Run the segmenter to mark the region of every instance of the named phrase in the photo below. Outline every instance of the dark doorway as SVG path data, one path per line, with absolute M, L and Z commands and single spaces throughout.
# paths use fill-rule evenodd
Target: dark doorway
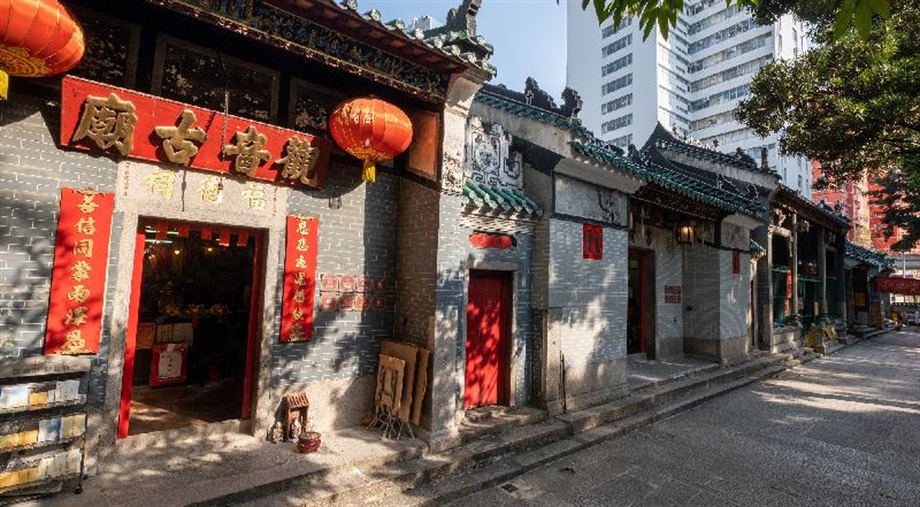
M 137 327 L 127 345 L 119 436 L 166 430 L 174 428 L 248 417 L 253 356 L 259 308 L 258 295 L 261 237 L 258 231 L 179 222 L 141 221 L 136 239 L 144 245 L 135 249 L 141 257 L 136 260 L 134 285 L 131 316 Z
M 469 290 L 467 309 L 467 328 L 464 409 L 501 403 L 505 401 L 507 387 L 507 373 L 506 352 L 508 337 L 510 333 L 511 279 L 510 273 L 487 271 L 470 271 Z
M 628 255 L 628 286 L 627 309 L 627 354 L 643 354 L 653 359 L 654 351 L 649 348 L 650 323 L 648 319 L 655 313 L 649 306 L 654 300 L 654 296 L 650 292 L 655 289 L 650 285 L 655 277 L 649 277 L 650 263 L 648 251 L 630 248 Z

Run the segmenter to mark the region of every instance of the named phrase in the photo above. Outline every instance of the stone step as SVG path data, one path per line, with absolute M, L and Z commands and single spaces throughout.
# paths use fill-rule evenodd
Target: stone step
M 620 436 L 695 407 L 707 401 L 787 369 L 785 365 L 776 365 L 761 370 L 761 375 L 744 377 L 711 386 L 693 395 L 673 401 L 665 405 L 648 410 L 523 453 L 508 455 L 504 458 L 447 478 L 440 482 L 423 484 L 414 489 L 390 495 L 385 502 L 376 504 L 380 507 L 415 506 L 438 506 L 447 505 L 475 492 L 505 483 L 531 470 L 603 442 Z M 338 504 L 343 505 L 362 505 L 358 504 Z
M 511 416 L 512 422 L 495 426 L 495 430 L 468 441 L 458 448 L 436 455 L 424 455 L 383 466 L 359 465 L 317 478 L 306 477 L 260 488 L 258 492 L 223 496 L 199 505 L 243 504 L 252 507 L 280 505 L 306 507 L 364 505 L 437 505 L 500 482 L 550 461 L 688 409 L 715 397 L 782 371 L 819 356 L 807 351 L 798 351 L 793 354 L 766 357 L 728 368 L 724 368 L 665 383 L 600 408 L 591 409 L 589 414 L 568 414 L 556 418 L 524 423 L 529 417 L 538 418 L 541 411 L 497 412 L 491 417 L 478 419 L 477 423 Z

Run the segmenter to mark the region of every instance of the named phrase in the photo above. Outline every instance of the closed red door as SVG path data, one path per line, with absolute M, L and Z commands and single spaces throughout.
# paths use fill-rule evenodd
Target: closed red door
M 477 271 L 471 271 L 470 275 L 467 311 L 466 374 L 464 401 L 464 408 L 499 404 L 504 386 L 504 351 L 508 326 L 509 292 L 510 278 L 506 273 Z

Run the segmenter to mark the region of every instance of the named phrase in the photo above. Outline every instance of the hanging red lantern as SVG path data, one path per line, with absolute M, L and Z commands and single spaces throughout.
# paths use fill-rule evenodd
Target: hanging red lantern
M 41 77 L 62 73 L 76 66 L 82 58 L 85 48 L 83 32 L 78 23 L 57 0 L 0 0 L 0 74 L 7 73 L 14 76 L 31 77 Z M 5 74 L 0 79 L 5 82 Z
M 334 109 L 329 120 L 329 130 L 333 138 L 342 149 L 364 162 L 364 181 L 375 182 L 375 164 L 392 158 L 403 152 L 409 145 L 412 139 L 412 125 L 407 115 L 399 108 L 385 101 L 370 97 L 363 97 L 345 101 Z

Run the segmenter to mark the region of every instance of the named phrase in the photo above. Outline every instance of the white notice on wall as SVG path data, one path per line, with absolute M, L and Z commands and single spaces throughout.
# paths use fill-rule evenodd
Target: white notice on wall
M 160 353 L 158 371 L 159 378 L 163 379 L 167 379 L 179 377 L 181 374 L 182 358 L 182 354 L 174 349 L 174 347 L 171 343 L 167 348 Z

